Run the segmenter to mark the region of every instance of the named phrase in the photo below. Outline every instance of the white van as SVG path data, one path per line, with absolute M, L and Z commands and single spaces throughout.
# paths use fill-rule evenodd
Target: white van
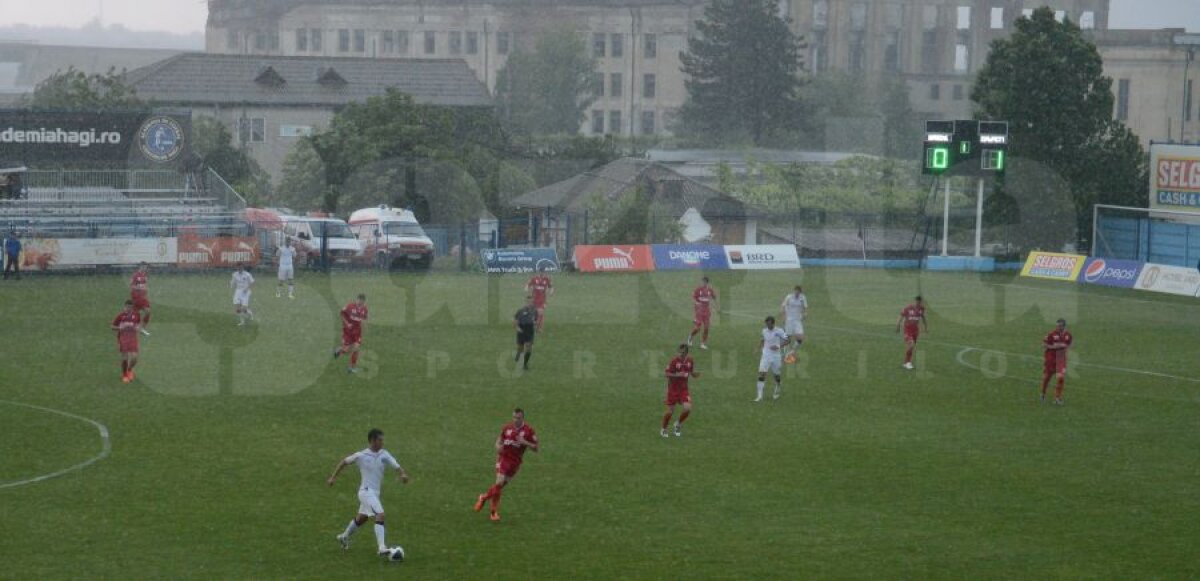
M 363 259 L 383 268 L 400 268 L 408 266 L 424 270 L 431 268 L 434 256 L 434 244 L 421 227 L 412 211 L 381 205 L 377 207 L 360 209 L 351 214 L 349 222 L 350 227 L 364 247 Z
M 306 265 L 311 266 L 319 264 L 323 243 L 322 237 L 324 235 L 330 260 L 334 263 L 349 263 L 359 259 L 363 254 L 363 248 L 345 221 L 335 218 L 297 216 L 285 215 L 280 217 L 284 227 L 279 231 L 280 243 L 292 243 L 296 245 L 298 257 L 303 257 Z

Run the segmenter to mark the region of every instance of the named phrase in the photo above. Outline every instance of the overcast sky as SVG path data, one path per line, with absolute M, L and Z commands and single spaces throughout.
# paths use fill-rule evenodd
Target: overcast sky
M 78 27 L 96 18 L 103 11 L 103 23 L 107 25 L 119 23 L 131 29 L 142 30 L 162 30 L 180 33 L 203 31 L 207 13 L 205 0 L 0 0 L 0 13 L 3 17 L 3 24 L 27 24 L 37 26 L 55 26 Z M 1110 28 L 1149 28 L 1184 27 L 1193 32 L 1200 32 L 1200 0 L 1111 0 Z

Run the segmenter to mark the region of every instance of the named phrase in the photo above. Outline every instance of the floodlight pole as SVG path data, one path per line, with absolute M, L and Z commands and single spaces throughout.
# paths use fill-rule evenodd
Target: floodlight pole
M 974 257 L 979 259 L 981 256 L 982 228 L 983 203 L 984 189 L 984 177 L 979 177 L 977 186 L 976 223 Z
M 948 256 L 948 239 L 949 223 L 950 201 L 950 177 L 944 177 L 944 202 L 943 225 L 943 230 L 941 256 Z

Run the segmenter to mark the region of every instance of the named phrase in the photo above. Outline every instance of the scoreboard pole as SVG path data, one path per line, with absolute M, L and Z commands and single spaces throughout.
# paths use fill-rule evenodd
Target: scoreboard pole
M 950 178 L 946 177 L 944 181 L 944 207 L 943 222 L 942 243 L 941 256 L 948 256 L 948 240 L 949 224 L 950 202 Z
M 974 250 L 974 257 L 981 258 L 982 226 L 984 187 L 985 189 L 984 177 L 978 178 L 977 192 L 975 241 Z

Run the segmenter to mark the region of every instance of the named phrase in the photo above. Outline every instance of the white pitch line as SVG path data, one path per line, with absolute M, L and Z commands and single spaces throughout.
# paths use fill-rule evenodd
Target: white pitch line
M 1085 363 L 1072 364 L 1076 367 L 1083 367 L 1163 378 L 1193 383 L 1200 383 L 1200 378 L 1195 378 L 1175 375 L 1153 371 Z M 974 346 L 950 343 L 926 339 L 922 339 L 920 343 L 1000 354 L 1007 356 L 1020 358 L 1037 359 L 1034 355 L 1019 353 L 1014 353 Z M 863 331 L 858 329 L 844 328 L 818 324 L 813 324 L 812 326 L 848 333 L 879 338 L 893 338 L 895 335 Z M 748 318 L 756 318 L 756 316 L 730 311 L 729 315 Z
M 83 462 L 55 472 L 28 479 L 0 484 L 0 489 L 8 488 L 35 483 L 53 478 L 78 470 L 85 468 L 107 457 L 111 452 L 111 445 L 108 428 L 102 424 L 91 419 L 55 409 L 29 404 L 6 400 L 0 400 L 0 403 L 23 407 L 56 414 L 88 423 L 96 427 L 100 435 L 102 443 L 102 449 L 99 454 Z

